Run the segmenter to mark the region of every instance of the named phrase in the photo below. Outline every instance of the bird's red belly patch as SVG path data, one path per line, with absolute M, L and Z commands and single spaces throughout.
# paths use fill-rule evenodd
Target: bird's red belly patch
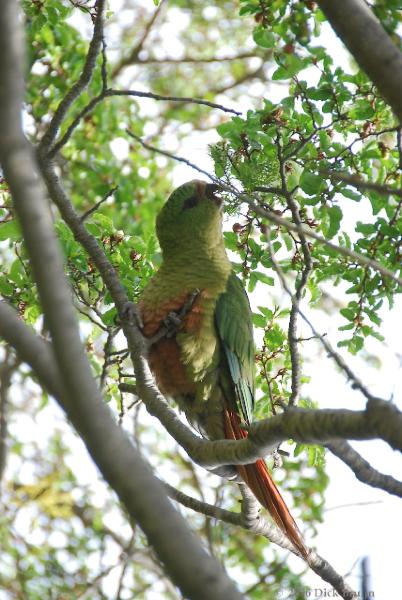
M 184 395 L 191 395 L 195 394 L 195 385 L 189 379 L 184 366 L 181 361 L 180 352 L 178 345 L 174 339 L 162 339 L 151 348 L 148 359 L 150 367 L 155 376 L 159 388 L 163 394 L 173 396 L 177 394 Z
M 155 376 L 159 388 L 163 394 L 173 396 L 177 394 L 184 395 L 195 395 L 195 385 L 189 378 L 180 356 L 180 349 L 174 337 L 170 338 L 163 338 L 151 347 L 148 360 L 151 369 Z M 190 295 L 186 293 L 155 308 L 148 308 L 142 305 L 141 310 L 144 325 L 143 331 L 144 337 L 153 337 L 164 325 L 164 321 L 171 312 L 178 314 Z M 184 318 L 180 331 L 195 333 L 201 328 L 203 311 L 201 302 L 203 298 L 207 297 L 207 293 L 204 289 L 198 296 Z

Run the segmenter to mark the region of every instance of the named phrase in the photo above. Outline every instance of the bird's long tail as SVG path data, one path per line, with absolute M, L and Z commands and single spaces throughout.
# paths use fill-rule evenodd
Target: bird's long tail
M 269 472 L 264 460 L 259 459 L 253 464 L 236 466 L 237 470 L 244 481 L 251 490 L 262 506 L 266 508 L 277 525 L 285 534 L 305 559 L 307 558 L 308 552 L 300 532 Z M 232 411 L 225 409 L 224 414 L 224 418 L 225 434 L 227 439 L 235 440 L 244 439 L 249 434 L 240 426 L 240 419 L 238 415 Z

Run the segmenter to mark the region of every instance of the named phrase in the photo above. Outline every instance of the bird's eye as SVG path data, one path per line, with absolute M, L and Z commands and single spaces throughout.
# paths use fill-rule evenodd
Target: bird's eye
M 184 203 L 183 204 L 183 209 L 190 209 L 194 207 L 198 204 L 198 197 L 195 195 L 186 199 Z

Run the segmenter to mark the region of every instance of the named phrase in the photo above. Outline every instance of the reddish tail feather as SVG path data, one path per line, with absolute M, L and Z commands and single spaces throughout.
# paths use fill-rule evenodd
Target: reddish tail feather
M 272 479 L 265 463 L 261 458 L 253 464 L 245 465 L 237 465 L 237 469 L 240 475 L 256 497 L 261 505 L 267 509 L 277 525 L 285 534 L 305 559 L 308 555 L 308 551 L 303 541 L 301 534 L 282 497 L 278 489 Z M 227 439 L 238 440 L 247 437 L 247 432 L 241 428 L 239 416 L 233 412 L 225 409 L 224 413 L 225 427 L 225 434 Z

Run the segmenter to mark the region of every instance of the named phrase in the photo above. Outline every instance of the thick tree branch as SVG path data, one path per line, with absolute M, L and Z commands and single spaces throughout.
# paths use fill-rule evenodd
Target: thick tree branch
M 354 473 L 358 480 L 369 485 L 383 490 L 391 494 L 402 497 L 402 482 L 397 480 L 391 476 L 381 473 L 372 467 L 369 462 L 364 459 L 348 442 L 339 440 L 326 445 L 328 449 L 348 466 Z
M 166 411 L 150 412 L 160 420 L 167 430 L 186 451 L 195 462 L 209 469 L 230 464 L 247 464 L 264 456 L 280 443 L 290 438 L 303 443 L 327 445 L 334 440 L 343 439 L 365 440 L 380 438 L 388 442 L 392 448 L 402 451 L 402 425 L 402 414 L 395 406 L 388 402 L 373 398 L 367 402 L 366 411 L 352 411 L 344 409 L 307 409 L 292 408 L 281 414 L 254 423 L 249 427 L 249 438 L 233 442 L 229 440 L 209 441 L 197 437 L 173 415 L 166 405 Z M 129 384 L 123 384 L 120 389 L 138 395 L 138 388 Z M 152 408 L 157 408 L 156 403 Z
M 167 498 L 162 486 L 154 477 L 148 465 L 142 460 L 124 432 L 115 424 L 99 393 L 82 346 L 72 304 L 70 290 L 64 277 L 62 255 L 55 236 L 51 216 L 34 163 L 32 151 L 23 134 L 21 119 L 23 96 L 23 55 L 24 43 L 18 4 L 13 0 L 5 0 L 0 15 L 0 158 L 20 222 L 49 330 L 60 379 L 62 395 L 58 398 L 71 421 L 83 439 L 90 453 L 106 480 L 116 492 L 132 518 L 139 523 L 164 564 L 168 573 L 187 597 L 194 598 L 214 597 L 225 599 L 242 597 L 214 559 L 206 554 L 181 517 L 173 508 Z M 175 555 L 171 551 L 171 539 L 175 538 Z M 56 119 L 51 130 L 55 133 L 58 127 Z M 61 110 L 58 117 L 60 122 L 64 114 Z M 192 568 L 195 563 L 198 571 Z
M 241 513 L 237 513 L 220 508 L 198 500 L 183 493 L 165 482 L 165 489 L 172 498 L 184 506 L 211 518 L 217 519 L 235 526 L 244 528 L 256 535 L 262 535 L 270 541 L 299 556 L 297 552 L 289 541 L 275 525 L 268 522 L 260 515 L 260 506 L 252 494 L 244 484 L 240 486 L 243 498 Z M 312 570 L 335 589 L 342 598 L 349 600 L 356 597 L 355 593 L 345 581 L 333 568 L 329 563 L 313 551 L 309 555 L 308 564 Z
M 7 341 L 11 347 L 15 349 L 21 361 L 27 363 L 32 369 L 40 384 L 44 388 L 53 396 L 57 398 L 64 396 L 63 387 L 61 383 L 59 370 L 56 363 L 52 348 L 50 343 L 34 335 L 33 331 L 27 327 L 14 309 L 4 301 L 0 301 L 0 337 Z
M 402 54 L 386 32 L 364 0 L 342 0 L 342 2 L 335 2 L 331 0 L 317 0 L 318 4 L 326 16 L 332 27 L 365 72 L 378 88 L 380 92 L 389 103 L 398 119 L 402 122 Z
M 90 418 L 94 425 L 93 431 L 89 430 L 88 436 L 82 436 L 95 461 L 105 478 L 121 499 L 131 517 L 138 522 L 165 563 L 168 571 L 177 582 L 181 578 L 172 573 L 170 562 L 174 563 L 183 549 L 184 553 L 189 553 L 188 564 L 181 565 L 191 573 L 191 561 L 195 559 L 202 570 L 199 581 L 193 584 L 189 581 L 185 584 L 193 589 L 188 592 L 189 597 L 202 599 L 206 597 L 194 590 L 194 586 L 203 590 L 212 576 L 211 593 L 217 593 L 219 598 L 242 597 L 230 586 L 219 589 L 219 581 L 214 574 L 216 568 L 213 560 L 208 558 L 209 567 L 203 562 L 206 556 L 202 551 L 178 514 L 167 501 L 161 484 L 155 479 L 150 470 L 122 430 L 114 422 L 107 407 L 102 403 L 94 407 L 90 407 L 90 415 L 77 415 L 62 387 L 60 374 L 50 344 L 39 338 L 19 319 L 15 310 L 4 302 L 0 302 L 0 336 L 8 342 L 15 350 L 20 359 L 30 365 L 44 388 L 55 397 L 78 431 L 82 429 L 81 418 Z M 176 554 L 167 560 L 165 554 L 171 554 L 170 543 L 173 535 L 176 542 Z M 81 398 L 77 400 L 83 403 L 82 412 L 86 412 L 85 399 Z M 138 481 L 141 481 L 141 494 L 138 493 Z M 192 542 L 187 546 L 186 538 Z M 178 571 L 179 564 L 173 569 Z M 179 586 L 185 588 L 182 582 Z M 99 423 L 103 423 L 102 430 Z
M 239 516 L 239 525 L 257 535 L 262 535 L 274 543 L 291 552 L 300 558 L 300 554 L 282 531 L 271 521 L 269 522 L 260 515 L 261 507 L 259 503 L 249 488 L 243 484 L 239 485 L 242 497 L 242 510 Z
M 62 394 L 57 366 L 49 343 L 36 337 L 32 331 L 19 319 L 16 312 L 4 302 L 0 302 L 0 336 L 7 340 L 15 349 L 19 357 L 33 368 L 42 385 L 59 400 Z M 115 452 L 111 457 L 112 468 L 124 478 L 126 487 L 137 490 L 134 497 L 125 502 L 131 516 L 136 516 L 134 500 L 141 505 L 141 496 L 138 492 L 135 482 L 141 480 L 144 493 L 144 501 L 150 503 L 151 515 L 143 514 L 139 523 L 144 528 L 144 519 L 151 519 L 159 527 L 158 514 L 164 522 L 172 518 L 170 506 L 166 513 L 166 506 L 160 505 L 160 496 L 150 496 L 149 481 L 151 475 L 132 445 L 127 448 L 118 443 L 117 436 L 128 442 L 123 432 L 113 422 L 109 424 L 108 434 L 112 439 Z M 294 551 L 288 541 L 278 529 L 260 517 L 245 519 L 244 514 L 230 512 L 194 499 L 164 483 L 170 496 L 185 506 L 206 515 L 240 527 L 245 527 L 255 534 L 265 536 L 273 542 L 290 551 Z M 330 584 L 346 599 L 352 597 L 348 593 L 349 588 L 342 579 L 327 562 L 312 552 L 309 557 L 309 565 L 317 574 Z M 176 540 L 181 530 L 174 530 L 171 534 Z M 106 453 L 110 449 L 105 439 Z M 127 478 L 127 468 L 131 474 L 131 478 Z M 65 408 L 65 401 L 61 399 L 61 405 Z M 102 404 L 102 411 L 108 410 Z M 234 445 L 238 442 L 228 442 Z M 206 597 L 201 595 L 192 597 Z M 127 490 L 128 496 L 131 490 Z M 142 506 L 142 512 L 146 512 Z M 159 509 L 165 512 L 159 513 Z M 106 418 L 110 419 L 109 413 Z
M 8 394 L 11 384 L 12 376 L 17 366 L 11 354 L 10 347 L 6 347 L 4 359 L 0 367 L 0 493 L 2 488 L 2 482 L 7 460 L 7 447 L 8 427 L 7 423 L 8 403 Z

